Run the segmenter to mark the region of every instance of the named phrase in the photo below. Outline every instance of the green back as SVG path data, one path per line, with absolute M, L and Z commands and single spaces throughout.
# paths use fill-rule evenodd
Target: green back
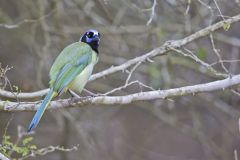
M 65 48 L 63 50 L 56 59 L 52 66 L 49 74 L 50 78 L 50 88 L 54 87 L 57 92 L 60 88 L 60 90 L 64 87 L 66 87 L 65 84 L 68 85 L 72 79 L 74 79 L 80 71 L 81 72 L 91 61 L 92 54 L 92 50 L 91 48 L 88 44 L 81 42 L 77 42 L 72 44 L 71 44 Z

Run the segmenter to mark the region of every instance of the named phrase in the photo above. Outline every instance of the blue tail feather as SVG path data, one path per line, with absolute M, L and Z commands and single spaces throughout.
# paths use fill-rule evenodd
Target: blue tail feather
M 36 127 L 40 120 L 44 112 L 51 100 L 54 96 L 55 95 L 53 89 L 51 89 L 46 96 L 38 109 L 33 118 L 31 122 L 27 131 L 27 132 L 31 132 L 33 128 L 34 129 Z

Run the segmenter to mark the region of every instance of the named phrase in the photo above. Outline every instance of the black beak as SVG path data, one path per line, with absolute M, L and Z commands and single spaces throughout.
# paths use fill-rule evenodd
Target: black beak
M 99 41 L 101 39 L 97 36 L 94 36 L 93 40 L 95 41 Z

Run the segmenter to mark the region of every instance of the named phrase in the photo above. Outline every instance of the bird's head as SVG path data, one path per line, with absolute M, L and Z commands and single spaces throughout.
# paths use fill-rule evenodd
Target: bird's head
M 98 53 L 98 48 L 100 40 L 100 34 L 97 30 L 91 29 L 87 31 L 86 31 L 82 37 L 81 36 L 80 41 L 86 43 L 91 46 L 92 49 Z

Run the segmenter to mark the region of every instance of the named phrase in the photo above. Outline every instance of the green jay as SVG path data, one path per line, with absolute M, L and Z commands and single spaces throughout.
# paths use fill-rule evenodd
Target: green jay
M 54 97 L 59 96 L 64 92 L 68 91 L 69 89 L 80 94 L 86 84 L 92 73 L 94 65 L 97 63 L 99 54 L 98 49 L 99 44 L 100 40 L 100 33 L 93 29 L 89 29 L 91 30 L 86 31 L 82 37 L 81 37 L 79 42 L 72 43 L 62 50 L 62 51 L 56 59 L 51 68 L 49 73 L 50 79 L 49 85 L 50 89 L 34 116 L 28 128 L 28 132 L 30 132 L 36 127 L 40 120 L 44 112 L 51 101 Z

